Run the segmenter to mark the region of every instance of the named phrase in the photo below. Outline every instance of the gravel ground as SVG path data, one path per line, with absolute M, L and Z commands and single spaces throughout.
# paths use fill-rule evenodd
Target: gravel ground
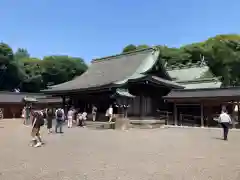
M 18 122 L 9 120 L 10 121 L 0 121 L 0 180 L 86 180 L 113 180 L 117 179 L 126 180 L 206 180 L 210 179 L 219 180 L 240 180 L 240 131 L 231 131 L 227 142 L 220 139 L 221 135 L 221 130 L 191 129 L 178 128 L 158 129 L 134 129 L 127 131 L 101 130 L 96 130 L 85 128 L 80 128 L 64 129 L 65 134 L 47 134 L 45 128 L 42 131 L 43 138 L 46 143 L 43 147 L 37 148 L 29 147 L 30 133 L 30 128 L 22 125 Z

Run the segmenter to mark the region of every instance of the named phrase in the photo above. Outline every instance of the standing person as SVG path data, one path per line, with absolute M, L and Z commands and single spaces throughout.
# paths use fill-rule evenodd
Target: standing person
M 25 106 L 22 110 L 21 116 L 24 120 L 23 124 L 26 125 L 26 109 Z
M 79 111 L 77 114 L 77 126 L 82 126 L 82 115 Z
M 219 120 L 221 125 L 223 129 L 223 134 L 224 140 L 228 140 L 228 135 L 230 123 L 232 122 L 231 119 L 231 118 L 227 112 L 226 108 L 223 108 L 223 109 L 219 117 Z
M 106 116 L 110 117 L 109 118 L 109 122 L 111 122 L 113 117 L 113 109 L 112 105 L 110 105 L 106 113 Z
M 71 107 L 68 112 L 67 116 L 68 120 L 68 128 L 72 128 L 73 120 L 74 111 L 72 107 Z
M 52 133 L 52 127 L 53 113 L 52 109 L 47 109 L 46 117 L 47 115 L 46 120 L 47 118 L 47 125 L 48 133 Z
M 43 127 L 44 123 L 44 119 L 41 112 L 37 111 L 33 113 L 33 117 L 34 119 L 32 128 L 31 135 L 33 139 L 32 140 L 32 146 L 36 147 L 40 147 L 42 144 L 42 140 L 40 134 L 40 129 L 42 125 Z
M 86 124 L 87 116 L 87 112 L 85 110 L 82 114 L 82 126 L 83 128 Z
M 94 122 L 96 119 L 97 111 L 97 107 L 94 105 L 93 104 L 92 111 L 92 116 Z
M 62 127 L 64 120 L 65 116 L 64 115 L 64 110 L 62 108 L 58 108 L 56 111 L 55 115 L 56 119 L 56 121 L 55 132 L 58 133 L 58 127 L 60 129 L 60 133 L 63 133 L 62 128 Z

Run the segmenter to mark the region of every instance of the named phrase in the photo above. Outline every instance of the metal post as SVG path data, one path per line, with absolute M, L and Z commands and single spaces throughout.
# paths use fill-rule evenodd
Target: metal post
M 175 102 L 174 105 L 174 125 L 177 126 L 177 107 Z
M 143 109 L 142 107 L 143 101 L 143 97 L 144 96 L 140 95 L 139 105 L 140 117 L 141 121 L 143 118 L 143 111 L 142 113 Z
M 236 119 L 237 121 L 236 117 L 237 118 L 236 114 L 237 112 L 235 110 L 235 106 L 237 106 L 237 104 L 233 103 L 232 106 L 233 111 L 232 112 L 232 128 L 236 128 Z
M 166 118 L 165 125 L 168 125 L 169 119 L 169 115 L 167 110 L 166 114 Z
M 203 107 L 203 103 L 201 103 L 201 127 L 204 127 L 204 116 Z
M 239 111 L 240 105 L 238 100 L 237 107 L 238 107 L 237 110 L 238 108 L 237 117 L 237 123 L 240 123 L 240 109 Z
M 65 96 L 62 96 L 62 108 L 65 109 L 66 101 L 66 100 Z
M 180 121 L 180 126 L 183 126 L 183 116 L 180 112 L 180 119 L 179 117 Z

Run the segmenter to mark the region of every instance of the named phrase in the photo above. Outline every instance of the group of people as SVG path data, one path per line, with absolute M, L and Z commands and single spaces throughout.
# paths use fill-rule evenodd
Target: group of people
M 86 119 L 87 119 L 87 114 L 85 111 L 81 113 L 76 111 L 72 106 L 65 114 L 64 109 L 60 108 L 56 109 L 55 113 L 52 109 L 36 110 L 31 110 L 29 119 L 31 120 L 32 126 L 31 136 L 32 136 L 31 146 L 38 147 L 42 145 L 42 139 L 40 135 L 40 131 L 41 127 L 47 124 L 47 127 L 48 133 L 52 133 L 52 127 L 53 123 L 52 123 L 54 119 L 56 120 L 55 129 L 55 133 L 63 133 L 63 125 L 67 120 L 67 124 L 68 128 L 72 128 L 73 124 L 73 122 L 76 122 L 76 125 L 79 126 L 84 127 Z M 23 114 L 22 117 L 26 118 L 26 115 Z M 26 113 L 26 110 L 23 110 L 23 113 Z M 25 121 L 24 119 L 24 123 L 26 123 Z M 96 111 L 96 107 L 95 110 L 93 111 Z
M 86 111 L 81 112 L 73 107 L 71 107 L 66 113 L 63 108 L 59 108 L 54 111 L 52 108 L 47 108 L 43 110 L 34 110 L 32 109 L 28 112 L 26 108 L 23 109 L 22 114 L 22 118 L 24 118 L 24 124 L 27 124 L 26 119 L 30 120 L 32 124 L 32 128 L 31 135 L 32 137 L 31 146 L 38 147 L 42 145 L 42 139 L 40 135 L 40 128 L 46 124 L 47 126 L 48 133 L 52 133 L 53 120 L 55 119 L 56 120 L 55 129 L 55 133 L 63 133 L 63 125 L 67 120 L 67 127 L 72 129 L 74 122 L 77 126 L 84 127 L 88 115 Z M 109 122 L 112 122 L 114 116 L 113 107 L 114 106 L 110 105 L 106 112 L 105 116 L 107 116 Z M 92 108 L 92 120 L 96 122 L 97 112 L 97 107 L 93 105 Z
M 32 127 L 31 135 L 32 137 L 31 146 L 38 147 L 42 145 L 42 139 L 40 135 L 40 129 L 45 123 L 46 120 L 47 124 L 48 133 L 52 133 L 52 122 L 54 118 L 56 119 L 55 132 L 56 133 L 63 133 L 63 129 L 62 128 L 65 121 L 66 119 L 68 128 L 72 128 L 74 120 L 76 122 L 77 126 L 81 126 L 84 127 L 86 119 L 87 119 L 87 112 L 85 112 L 85 111 L 81 113 L 76 111 L 72 106 L 65 114 L 64 109 L 60 108 L 56 109 L 55 113 L 52 109 L 39 110 L 31 111 Z M 221 125 L 223 129 L 223 136 L 224 140 L 228 140 L 228 137 L 229 127 L 232 122 L 230 115 L 227 113 L 227 109 L 223 107 L 221 113 L 219 117 L 219 122 Z M 113 117 L 113 110 L 112 105 L 110 105 L 106 112 L 106 116 L 108 116 L 109 120 L 109 122 L 111 122 Z M 97 111 L 97 107 L 93 105 L 92 110 L 92 116 L 94 122 L 96 119 Z

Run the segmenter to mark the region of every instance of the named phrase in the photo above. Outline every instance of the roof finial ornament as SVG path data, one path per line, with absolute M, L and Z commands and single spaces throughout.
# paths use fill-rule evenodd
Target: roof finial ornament
M 168 65 L 168 62 L 166 61 L 164 65 L 165 69 Z

